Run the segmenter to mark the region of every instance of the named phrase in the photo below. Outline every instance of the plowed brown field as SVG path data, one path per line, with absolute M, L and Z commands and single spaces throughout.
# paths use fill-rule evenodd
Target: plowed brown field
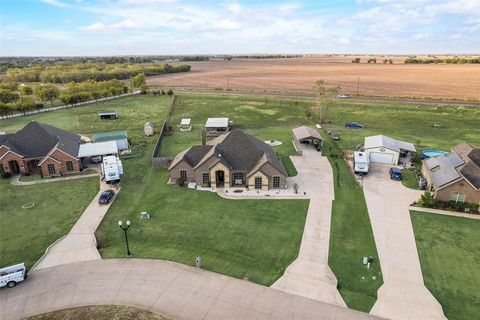
M 403 64 L 405 57 L 393 57 L 394 64 L 383 64 L 382 60 L 390 57 L 377 57 L 377 64 L 366 64 L 367 57 L 362 57 L 362 63 L 358 64 L 351 63 L 352 57 L 329 57 L 325 56 L 288 59 L 236 59 L 229 61 L 222 61 L 188 62 L 192 67 L 190 72 L 148 78 L 148 85 L 184 88 L 211 89 L 227 89 L 251 91 L 297 91 L 305 92 L 310 91 L 317 79 L 323 79 L 330 85 L 341 86 L 343 94 L 357 94 L 357 80 L 359 79 L 359 95 L 415 97 L 458 99 L 480 99 L 480 65 L 466 64 L 427 64 L 423 65 L 409 64 Z

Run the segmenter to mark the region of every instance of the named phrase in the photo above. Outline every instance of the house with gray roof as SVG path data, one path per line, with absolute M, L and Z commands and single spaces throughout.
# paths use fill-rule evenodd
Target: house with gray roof
M 13 134 L 0 135 L 0 173 L 21 174 L 26 174 L 39 172 L 44 176 L 54 176 L 74 173 L 80 171 L 80 163 L 77 156 L 81 139 L 79 135 L 42 123 L 35 121 L 30 121 L 24 128 Z
M 454 147 L 452 153 L 435 157 L 429 158 L 423 161 L 422 172 L 427 181 L 427 190 L 432 191 L 436 199 L 443 201 L 448 201 L 480 203 L 480 149 L 468 144 L 461 144 Z
M 179 179 L 186 183 L 194 183 L 199 186 L 208 187 L 214 189 L 222 187 L 232 187 L 258 189 L 263 190 L 285 188 L 287 174 L 282 163 L 271 146 L 260 140 L 242 131 L 235 129 L 210 141 L 206 144 L 193 146 L 183 151 L 176 156 L 168 169 L 173 183 Z

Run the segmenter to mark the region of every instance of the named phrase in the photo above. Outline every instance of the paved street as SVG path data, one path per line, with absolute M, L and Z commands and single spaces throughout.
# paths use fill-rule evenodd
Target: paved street
M 98 205 L 98 199 L 102 191 L 110 189 L 110 186 L 101 181 L 99 193 L 94 198 L 81 216 L 66 236 L 51 246 L 48 251 L 40 260 L 35 267 L 35 269 L 40 269 L 63 264 L 100 259 L 102 259 L 96 247 L 96 239 L 94 233 L 106 213 L 112 202 L 107 205 Z
M 400 181 L 394 181 L 389 178 L 388 171 L 389 165 L 373 164 L 369 173 L 364 179 L 363 183 L 365 197 L 368 209 L 383 273 L 384 283 L 378 292 L 378 299 L 370 313 L 392 319 L 445 319 L 441 306 L 424 285 L 418 253 L 409 212 L 409 205 L 420 197 L 421 192 L 405 188 Z
M 126 259 L 96 260 L 34 270 L 28 280 L 12 289 L 0 288 L 0 320 L 12 320 L 56 310 L 80 306 L 108 304 L 131 305 L 164 315 L 174 320 L 191 319 L 304 319 L 327 320 L 342 319 L 381 319 L 368 314 L 286 293 L 270 288 L 172 262 L 157 260 Z
M 284 275 L 274 283 L 271 287 L 290 293 L 329 303 L 346 306 L 336 287 L 337 279 L 329 267 L 328 262 L 329 243 L 332 202 L 334 198 L 333 173 L 329 161 L 313 148 L 305 147 L 303 156 L 291 157 L 293 163 L 298 171 L 298 175 L 292 179 L 299 185 L 299 193 L 306 192 L 310 200 L 304 232 L 298 258 L 287 268 Z

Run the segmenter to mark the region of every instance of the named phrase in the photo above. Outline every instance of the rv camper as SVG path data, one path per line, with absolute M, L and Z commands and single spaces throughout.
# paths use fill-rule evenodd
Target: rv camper
M 359 173 L 363 174 L 367 174 L 369 169 L 369 161 L 366 153 L 364 152 L 363 152 L 358 151 L 354 152 L 354 170 L 355 174 L 359 174 Z
M 123 166 L 121 161 L 118 157 L 114 156 L 105 156 L 104 158 L 103 156 L 102 169 L 102 174 L 107 184 L 116 183 L 120 182 L 120 177 L 123 173 Z

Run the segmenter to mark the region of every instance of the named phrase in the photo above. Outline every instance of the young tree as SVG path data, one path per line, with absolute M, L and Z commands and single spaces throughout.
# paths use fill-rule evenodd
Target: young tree
M 146 85 L 146 80 L 145 75 L 144 73 L 140 73 L 134 76 L 133 77 L 133 86 L 139 88 L 145 85 Z
M 318 80 L 314 89 L 317 97 L 318 119 L 321 124 L 325 123 L 327 121 L 328 113 L 329 109 L 333 104 L 340 90 L 340 87 L 325 87 L 325 80 Z
M 16 101 L 20 99 L 20 97 L 18 93 L 10 90 L 8 89 L 0 89 L 0 102 L 5 103 L 11 103 Z
M 24 95 L 28 96 L 33 94 L 33 88 L 31 86 L 25 85 L 21 85 L 20 87 L 20 91 L 22 95 Z
M 43 102 L 50 102 L 50 103 L 53 108 L 53 104 L 54 100 L 58 99 L 60 94 L 60 90 L 57 86 L 50 84 L 45 85 L 36 87 L 35 92 L 37 97 Z

